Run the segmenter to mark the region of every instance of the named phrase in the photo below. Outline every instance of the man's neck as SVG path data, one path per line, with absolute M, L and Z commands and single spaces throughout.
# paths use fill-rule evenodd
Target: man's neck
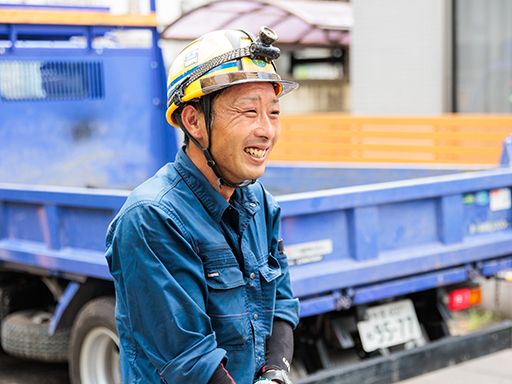
M 202 151 L 196 146 L 192 144 L 188 144 L 185 149 L 186 153 L 190 159 L 195 165 L 203 174 L 214 188 L 214 189 L 221 194 L 226 201 L 229 201 L 234 192 L 234 188 L 227 186 L 223 185 L 219 185 L 218 178 L 213 171 L 211 167 L 209 167 Z

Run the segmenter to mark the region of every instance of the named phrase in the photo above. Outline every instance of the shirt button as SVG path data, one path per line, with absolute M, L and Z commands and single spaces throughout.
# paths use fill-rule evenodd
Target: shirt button
M 256 203 L 252 202 L 248 205 L 251 205 L 249 206 L 253 208 L 256 207 Z
M 250 278 L 251 279 L 255 279 L 256 276 L 254 272 L 251 272 L 249 276 Z
M 254 320 L 258 320 L 259 317 L 258 314 L 253 314 L 253 318 Z

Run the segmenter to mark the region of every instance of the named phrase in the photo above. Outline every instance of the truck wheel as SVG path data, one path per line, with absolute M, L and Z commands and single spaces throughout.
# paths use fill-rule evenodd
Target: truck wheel
M 53 335 L 49 335 L 48 330 L 49 322 L 51 318 L 51 314 L 40 310 L 27 310 L 13 313 L 3 319 L 2 324 L 1 340 L 4 351 L 13 356 L 26 359 L 47 362 L 66 362 L 68 357 L 69 330 L 59 330 Z
M 114 315 L 115 307 L 115 299 L 111 297 L 101 297 L 88 302 L 78 315 L 71 333 L 70 362 L 70 376 L 72 384 L 98 384 L 102 383 L 121 384 L 120 371 L 119 338 L 117 332 Z

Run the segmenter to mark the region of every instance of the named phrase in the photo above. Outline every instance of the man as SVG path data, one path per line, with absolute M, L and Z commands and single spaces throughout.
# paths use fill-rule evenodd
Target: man
M 178 154 L 174 163 L 165 165 L 156 175 L 134 190 L 109 228 L 106 256 L 116 287 L 116 318 L 121 344 L 121 367 L 123 383 L 251 384 L 255 382 L 290 383 L 287 374 L 293 351 L 293 329 L 298 323 L 298 302 L 291 293 L 287 262 L 279 236 L 280 209 L 273 199 L 256 180 L 263 174 L 268 156 L 279 135 L 279 97 L 295 88 L 297 84 L 279 79 L 272 61 L 280 52 L 271 43 L 277 38 L 269 28 L 263 28 L 257 41 L 243 31 L 228 30 L 209 33 L 187 46 L 174 61 L 169 73 L 167 119 L 172 125 L 180 127 L 185 133 L 185 146 Z

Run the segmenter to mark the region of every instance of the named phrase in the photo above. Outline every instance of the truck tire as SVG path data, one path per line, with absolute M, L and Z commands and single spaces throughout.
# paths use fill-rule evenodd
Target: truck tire
M 48 331 L 48 327 L 51 317 L 50 313 L 39 310 L 26 310 L 13 313 L 5 317 L 2 322 L 1 342 L 4 351 L 13 356 L 25 359 L 46 362 L 58 363 L 67 361 L 68 356 L 69 334 L 69 330 L 59 330 L 53 335 L 49 335 Z
M 73 326 L 71 334 L 69 367 L 71 384 L 98 384 L 102 383 L 121 384 L 120 373 L 119 339 L 115 322 L 115 297 L 100 297 L 88 302 L 79 313 Z

